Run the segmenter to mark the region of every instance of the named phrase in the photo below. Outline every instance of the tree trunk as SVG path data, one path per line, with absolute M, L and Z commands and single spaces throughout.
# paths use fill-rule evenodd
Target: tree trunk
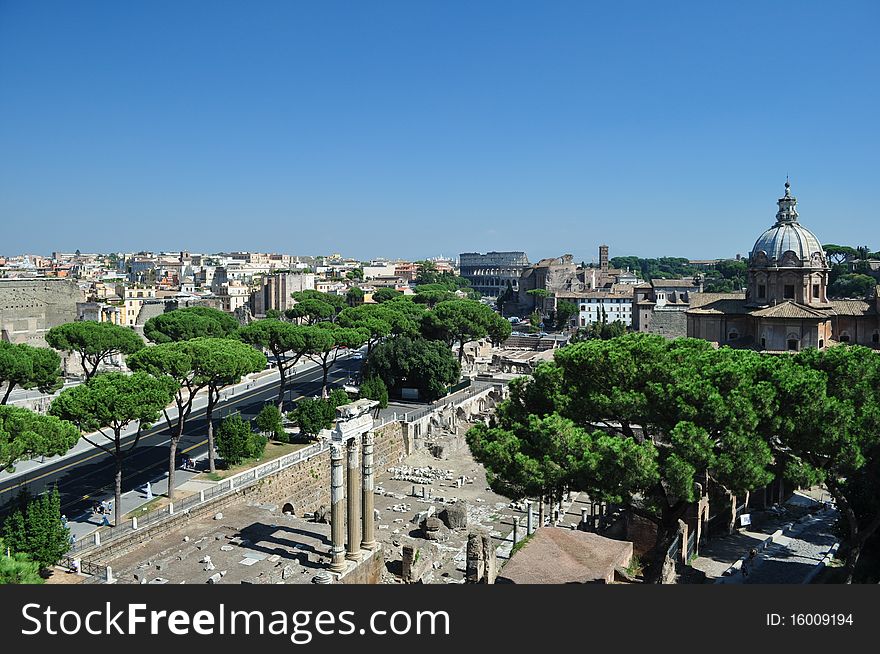
M 848 529 L 849 537 L 848 548 L 845 560 L 844 573 L 845 571 L 845 579 L 844 583 L 851 584 L 853 579 L 855 569 L 861 553 L 861 537 L 857 518 L 854 511 L 841 490 L 836 484 L 826 482 L 827 487 L 834 499 L 845 520 Z
M 677 519 L 673 526 L 666 524 L 658 525 L 658 533 L 650 563 L 645 569 L 643 575 L 645 583 L 655 584 L 659 584 L 663 583 L 663 571 L 668 551 L 672 546 L 675 540 L 680 535 L 679 527 Z
M 286 382 L 286 368 L 283 367 L 279 360 L 279 371 L 280 379 L 278 401 L 278 405 L 279 411 L 283 412 L 283 407 L 284 397 Z
M 8 400 L 15 385 L 11 380 L 8 384 L 7 389 L 3 397 L 2 401 L 0 401 L 0 405 L 6 405 Z
M 214 389 L 208 388 L 208 403 L 206 409 L 207 431 L 208 453 L 209 472 L 216 472 L 215 460 L 214 445 L 213 412 L 216 398 L 219 394 L 219 390 L 215 393 Z
M 122 513 L 121 500 L 122 492 L 121 488 L 122 484 L 122 472 L 123 456 L 118 447 L 119 437 L 117 434 L 117 450 L 115 458 L 115 479 L 114 502 L 114 526 L 119 526 L 121 523 Z
M 324 397 L 327 391 L 329 372 L 330 368 L 335 361 L 335 356 L 333 361 L 330 360 L 330 352 L 326 352 L 321 359 L 321 363 L 323 375 L 322 378 L 322 383 L 321 396 Z
M 167 496 L 171 504 L 174 500 L 174 483 L 176 464 L 176 455 L 179 437 L 175 436 L 171 437 L 169 451 L 169 471 Z

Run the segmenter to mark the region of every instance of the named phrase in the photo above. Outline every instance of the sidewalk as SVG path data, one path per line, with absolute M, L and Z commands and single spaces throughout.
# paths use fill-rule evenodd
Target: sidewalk
M 838 516 L 837 509 L 832 507 L 813 514 L 808 514 L 797 520 L 783 516 L 762 526 L 762 531 L 743 530 L 729 536 L 712 539 L 700 548 L 700 555 L 691 563 L 691 567 L 704 573 L 708 583 L 736 584 L 795 584 L 806 583 L 815 571 L 816 567 L 837 541 L 832 531 Z M 759 552 L 752 564 L 749 575 L 745 578 L 741 572 L 742 561 L 753 548 Z
M 168 488 L 168 479 L 167 466 L 161 466 L 150 482 L 153 498 L 149 497 L 144 486 L 125 491 L 125 476 L 123 480 L 123 492 L 121 500 L 122 515 L 130 514 L 126 520 L 137 516 L 141 507 L 144 514 L 157 508 L 153 500 L 162 497 L 162 505 L 167 505 L 166 496 Z M 175 475 L 175 488 L 177 500 L 214 486 L 217 482 L 192 479 L 205 471 L 177 468 Z M 80 540 L 96 531 L 104 524 L 102 515 L 88 511 L 76 516 L 66 516 L 71 535 L 76 540 Z M 245 378 L 242 382 L 221 392 L 221 401 L 244 391 L 257 389 L 274 383 L 277 378 L 277 369 L 271 368 Z M 113 500 L 113 488 L 101 488 L 90 499 L 94 501 Z M 294 368 L 294 375 L 319 366 L 311 361 L 301 361 Z M 59 458 L 64 458 L 84 449 L 96 449 L 82 439 L 72 451 Z M 192 405 L 194 411 L 207 403 L 206 394 L 200 393 Z M 207 451 L 200 455 L 192 457 L 195 464 L 207 457 Z M 179 453 L 188 453 L 199 445 L 183 449 Z M 26 473 L 17 466 L 16 472 L 9 476 Z M 169 414 L 172 418 L 176 417 L 176 411 L 169 410 Z M 158 424 L 164 428 L 164 416 Z M 112 523 L 115 514 L 108 517 Z M 42 464 L 36 463 L 31 469 Z
M 64 455 L 53 457 L 45 457 L 20 462 L 16 464 L 14 472 L 0 472 L 0 481 L 4 481 L 25 475 L 38 469 L 46 463 L 63 460 L 85 451 L 99 449 L 82 438 Z M 271 384 L 277 380 L 278 373 L 276 369 L 271 368 L 243 378 L 242 382 L 221 391 L 220 402 L 246 390 L 251 390 Z M 195 398 L 192 409 L 194 412 L 205 407 L 207 403 L 207 391 L 201 391 Z M 294 368 L 295 375 L 319 366 L 311 361 L 300 361 Z M 99 434 L 91 434 L 90 439 L 98 443 L 107 444 L 111 442 Z M 173 420 L 177 415 L 177 410 L 175 406 L 170 406 L 167 413 Z M 123 432 L 123 438 L 136 433 L 136 428 L 131 426 Z M 165 428 L 165 419 L 163 415 L 155 426 Z

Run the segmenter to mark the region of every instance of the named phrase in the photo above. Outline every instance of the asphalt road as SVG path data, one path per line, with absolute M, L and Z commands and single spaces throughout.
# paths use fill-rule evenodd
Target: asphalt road
M 32 495 L 36 495 L 56 484 L 61 497 L 62 513 L 76 515 L 91 508 L 91 497 L 112 491 L 115 467 L 113 457 L 94 447 L 73 456 L 48 463 L 23 475 L 13 477 L 0 481 L 0 515 L 10 508 L 10 502 L 25 488 Z M 142 435 L 136 447 L 129 452 L 123 463 L 123 492 L 143 486 L 167 470 L 168 458 L 169 430 L 163 417 L 154 427 Z M 279 381 L 276 376 L 272 382 L 251 391 L 239 390 L 215 409 L 215 421 L 235 411 L 249 417 L 256 415 L 266 402 L 277 399 Z M 195 460 L 207 452 L 205 409 L 194 410 L 187 421 L 185 431 L 178 446 L 178 452 L 188 452 Z M 285 399 L 285 412 L 291 408 L 293 399 L 320 394 L 322 372 L 320 368 L 314 368 L 297 374 L 288 386 Z M 332 385 L 341 385 L 360 368 L 361 360 L 346 358 L 339 360 L 330 372 L 329 380 Z M 128 443 L 133 436 L 123 442 Z

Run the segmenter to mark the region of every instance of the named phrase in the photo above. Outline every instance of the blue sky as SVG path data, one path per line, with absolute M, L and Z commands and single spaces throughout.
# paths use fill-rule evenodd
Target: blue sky
M 772 219 L 788 173 L 803 221 L 823 241 L 880 247 L 877 208 L 880 3 L 874 2 L 395 2 L 221 2 L 216 0 L 39 2 L 0 0 L 0 253 L 150 249 L 263 250 L 310 254 L 338 251 L 355 257 L 456 255 L 459 251 L 522 249 L 534 260 L 567 252 L 589 261 L 602 241 L 617 255 L 712 257 L 745 253 Z

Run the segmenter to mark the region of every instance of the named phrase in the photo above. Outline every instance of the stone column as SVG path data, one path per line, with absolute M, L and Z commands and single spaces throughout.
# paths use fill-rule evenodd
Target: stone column
M 358 445 L 357 438 L 351 438 L 347 444 L 347 464 L 348 526 L 348 539 L 346 557 L 347 559 L 356 561 L 360 560 L 360 544 L 361 540 L 360 527 L 360 503 L 356 500 L 360 484 L 359 475 L 358 452 Z
M 526 534 L 531 535 L 534 530 L 533 519 L 534 521 L 533 514 L 532 501 L 527 499 L 526 503 L 527 507 L 527 515 Z
M 361 548 L 367 550 L 374 550 L 378 546 L 375 537 L 374 497 L 373 457 L 374 439 L 372 432 L 367 432 L 362 435 L 363 458 L 362 469 L 362 535 Z
M 331 467 L 331 547 L 330 552 L 331 560 L 329 568 L 334 572 L 341 572 L 346 568 L 344 557 L 345 550 L 344 543 L 344 501 L 342 457 L 343 459 L 342 444 L 333 442 L 330 447 Z

